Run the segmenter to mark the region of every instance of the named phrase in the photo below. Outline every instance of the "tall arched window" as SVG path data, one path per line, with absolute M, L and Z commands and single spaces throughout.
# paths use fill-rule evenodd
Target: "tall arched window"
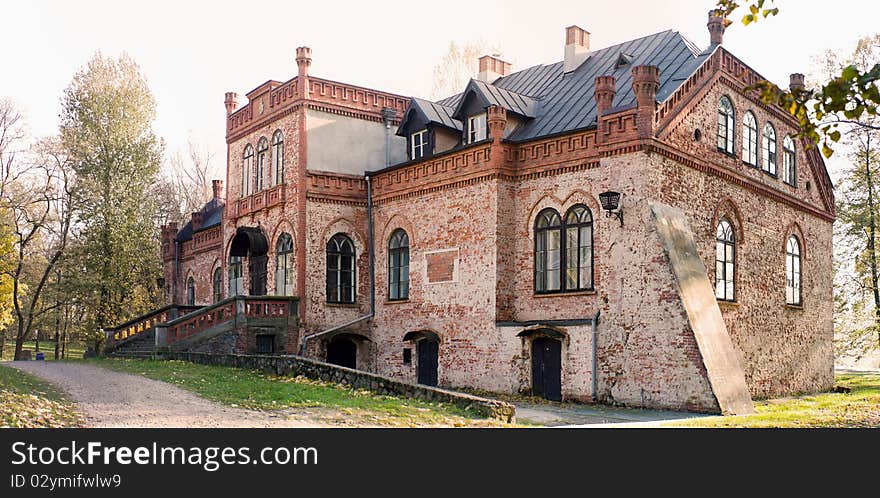
M 535 291 L 540 293 L 561 291 L 561 255 L 562 223 L 559 214 L 553 209 L 548 208 L 539 213 L 535 223 Z
M 283 233 L 278 239 L 276 246 L 276 295 L 290 296 L 293 295 L 293 281 L 295 273 L 293 266 L 293 243 L 292 238 L 288 233 Z
M 331 303 L 355 303 L 355 250 L 351 239 L 345 235 L 340 233 L 333 236 L 328 242 L 326 247 L 327 257 L 327 301 Z
M 777 142 L 775 128 L 769 122 L 765 124 L 762 135 L 763 170 L 768 173 L 775 176 L 777 175 Z
M 407 234 L 403 229 L 398 229 L 393 232 L 388 244 L 388 260 L 389 292 L 388 296 L 389 300 L 400 300 L 408 298 L 409 284 L 409 239 Z
M 748 110 L 743 117 L 743 161 L 753 166 L 758 166 L 757 157 L 758 146 L 757 123 L 754 115 Z
M 242 261 L 241 257 L 234 256 L 229 258 L 228 271 L 229 295 L 230 297 L 244 294 L 243 293 L 243 274 Z
M 263 191 L 265 184 L 264 184 L 266 172 L 266 162 L 268 151 L 268 140 L 264 137 L 259 140 L 257 150 L 257 162 L 255 186 L 255 192 Z
M 274 175 L 274 186 L 284 182 L 284 146 L 283 135 L 281 131 L 277 130 L 274 134 L 272 140 L 272 159 Z
M 735 119 L 734 110 L 730 99 L 726 96 L 722 96 L 719 103 L 718 114 L 717 146 L 719 150 L 732 155 L 734 154 L 734 141 Z
M 220 267 L 217 267 L 214 271 L 212 276 L 213 294 L 213 301 L 214 303 L 218 302 L 222 300 L 222 272 Z
M 801 249 L 799 240 L 795 235 L 791 235 L 788 239 L 786 247 L 786 304 L 798 306 L 802 305 L 801 286 Z
M 723 219 L 718 223 L 716 235 L 715 289 L 716 293 L 716 299 L 724 301 L 735 301 L 735 273 L 736 239 L 733 227 L 728 220 Z
M 796 154 L 795 144 L 790 135 L 786 135 L 783 141 L 783 181 L 788 184 L 793 186 L 797 186 Z
M 585 205 L 577 205 L 569 209 L 563 220 L 554 209 L 545 209 L 538 215 L 535 225 L 535 292 L 546 293 L 585 290 L 593 289 L 593 255 L 592 248 L 593 236 L 591 211 Z
M 251 183 L 253 168 L 253 147 L 249 144 L 244 148 L 241 176 L 241 197 L 245 197 L 251 194 Z
M 195 286 L 193 277 L 189 277 L 187 281 L 187 305 L 195 305 Z
M 593 236 L 592 229 L 592 216 L 590 210 L 583 204 L 570 208 L 564 221 L 566 237 L 565 251 L 565 290 L 588 290 L 593 288 L 593 272 L 592 263 L 593 257 L 592 240 Z

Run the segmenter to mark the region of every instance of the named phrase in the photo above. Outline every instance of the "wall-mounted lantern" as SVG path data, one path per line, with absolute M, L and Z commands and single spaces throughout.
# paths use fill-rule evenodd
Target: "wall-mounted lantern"
M 620 192 L 608 191 L 599 194 L 602 209 L 606 211 L 606 217 L 615 217 L 619 219 L 621 228 L 623 225 L 623 210 L 620 204 L 621 196 Z

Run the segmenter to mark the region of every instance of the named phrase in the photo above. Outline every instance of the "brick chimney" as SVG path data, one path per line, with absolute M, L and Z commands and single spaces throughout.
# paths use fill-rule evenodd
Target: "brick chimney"
M 220 201 L 223 195 L 223 184 L 224 184 L 223 180 L 216 180 L 212 180 L 213 200 Z
M 583 63 L 591 55 L 590 46 L 590 33 L 577 26 L 573 25 L 565 29 L 564 71 L 566 73 L 573 71 Z
M 632 67 L 633 90 L 637 101 L 637 125 L 638 133 L 640 138 L 647 138 L 653 136 L 654 130 L 654 117 L 656 110 L 656 97 L 659 89 L 660 75 L 658 66 L 643 66 Z
M 192 230 L 195 231 L 199 230 L 202 226 L 204 219 L 204 213 L 201 211 L 191 213 L 192 226 Z
M 173 222 L 161 227 L 162 247 L 163 260 L 170 260 L 173 256 L 173 251 L 172 244 L 178 232 L 178 223 Z
M 613 106 L 613 101 L 616 94 L 616 81 L 614 76 L 599 76 L 595 78 L 594 87 L 594 97 L 597 108 L 597 120 Z
M 237 110 L 238 106 L 238 94 L 234 92 L 226 92 L 225 95 L 225 105 L 228 116 Z
M 502 60 L 496 56 L 492 55 L 485 55 L 479 58 L 479 72 L 476 79 L 489 83 L 493 82 L 499 78 L 510 74 L 511 64 Z
M 500 142 L 503 138 L 507 120 L 506 110 L 502 107 L 497 105 L 492 105 L 487 108 L 487 124 L 492 142 L 496 144 Z
M 719 9 L 715 9 L 710 11 L 709 10 L 707 26 L 710 34 L 710 42 L 712 46 L 721 45 L 723 40 L 723 36 L 726 28 L 723 15 L 723 11 Z
M 789 88 L 791 93 L 797 93 L 805 89 L 805 76 L 799 73 L 795 73 L 790 75 L 790 84 Z
M 311 48 L 304 46 L 296 48 L 296 61 L 298 68 L 298 93 L 304 98 L 309 98 L 309 89 L 308 80 L 309 70 L 312 60 L 311 56 L 312 52 Z

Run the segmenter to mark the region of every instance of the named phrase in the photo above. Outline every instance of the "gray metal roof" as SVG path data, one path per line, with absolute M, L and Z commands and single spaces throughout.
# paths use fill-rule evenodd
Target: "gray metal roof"
M 223 211 L 225 206 L 216 199 L 213 199 L 204 205 L 201 211 L 204 215 L 202 224 L 198 231 L 204 230 L 221 224 Z M 180 242 L 191 240 L 194 232 L 192 224 L 192 219 L 177 233 L 176 240 Z
M 494 97 L 494 101 L 510 110 L 515 105 L 524 106 L 522 115 L 534 118 L 528 120 L 507 138 L 512 141 L 523 141 L 594 126 L 596 121 L 596 105 L 594 99 L 594 81 L 597 76 L 611 75 L 616 78 L 617 92 L 612 107 L 620 109 L 632 107 L 636 102 L 632 87 L 632 67 L 643 65 L 656 65 L 660 71 L 660 86 L 656 100 L 663 103 L 711 54 L 711 50 L 703 51 L 678 32 L 669 30 L 594 51 L 575 71 L 563 74 L 563 62 L 533 66 L 498 79 L 491 84 L 472 79 L 464 93 L 451 96 L 437 102 L 440 106 L 457 108 L 461 104 L 462 96 L 474 87 Z
M 537 102 L 532 98 L 501 87 L 484 82 L 479 80 L 471 79 L 462 95 L 465 96 L 472 94 L 478 95 L 484 106 L 497 105 L 502 107 L 509 111 L 524 117 L 533 118 L 536 116 L 537 108 Z M 461 119 L 467 117 L 461 115 L 462 107 L 467 98 L 460 98 L 453 115 L 456 118 Z
M 460 121 L 452 118 L 454 107 L 445 106 L 439 103 L 435 103 L 428 100 L 413 98 L 413 105 L 418 107 L 418 108 L 429 122 L 437 123 L 450 128 L 458 130 L 462 130 L 462 125 Z

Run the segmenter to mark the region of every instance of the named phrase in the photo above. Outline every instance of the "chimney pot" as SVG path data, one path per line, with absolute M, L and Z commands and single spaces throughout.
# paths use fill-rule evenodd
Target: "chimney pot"
M 595 78 L 594 87 L 594 98 L 596 102 L 597 110 L 597 121 L 606 112 L 613 107 L 613 103 L 616 93 L 616 80 L 614 76 L 599 76 Z
M 479 72 L 477 76 L 478 80 L 490 83 L 501 77 L 507 76 L 510 72 L 512 65 L 493 55 L 485 55 L 479 58 Z
M 590 46 L 590 33 L 575 25 L 565 28 L 564 72 L 567 73 L 576 69 L 591 55 Z
M 654 130 L 654 116 L 656 109 L 656 99 L 659 88 L 660 78 L 659 68 L 656 66 L 643 66 L 632 67 L 633 90 L 635 94 L 637 102 L 637 126 L 640 137 L 645 138 L 653 136 Z
M 300 76 L 307 75 L 309 67 L 312 61 L 311 55 L 312 51 L 311 48 L 304 46 L 296 48 L 296 62 L 298 66 Z
M 718 9 L 714 9 L 708 12 L 708 20 L 707 25 L 710 35 L 710 41 L 711 45 L 721 45 L 723 41 L 723 36 L 726 28 L 722 10 Z

